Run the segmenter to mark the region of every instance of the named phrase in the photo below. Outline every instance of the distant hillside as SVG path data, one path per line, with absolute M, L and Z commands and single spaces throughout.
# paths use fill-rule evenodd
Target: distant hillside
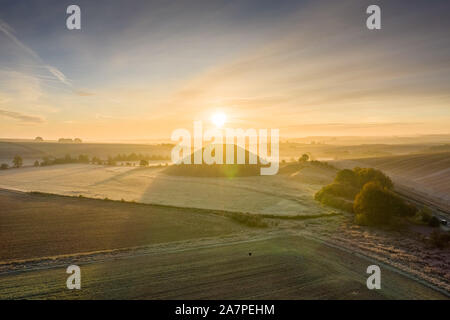
M 191 164 L 186 164 L 172 165 L 165 170 L 165 174 L 180 176 L 214 177 L 227 177 L 250 176 L 260 175 L 261 162 L 258 157 L 247 150 L 234 145 L 234 164 L 226 164 L 226 151 L 227 145 L 223 145 L 223 164 L 215 164 L 209 165 L 204 163 L 202 164 L 194 164 L 195 154 L 202 155 L 205 149 L 199 150 L 190 154 Z M 237 153 L 243 151 L 245 154 L 245 164 L 237 164 Z M 257 158 L 257 164 L 249 164 L 249 159 L 253 156 Z
M 442 145 L 438 145 L 430 147 L 424 150 L 424 152 L 450 152 L 450 144 L 444 144 Z
M 18 142 L 0 141 L 0 159 L 12 159 L 15 155 L 19 155 L 25 159 L 31 159 L 35 160 L 40 159 L 45 156 L 59 157 L 63 157 L 67 154 L 74 156 L 85 154 L 90 157 L 94 156 L 104 158 L 121 154 L 142 153 L 140 154 L 169 156 L 173 146 L 168 144 L 160 145 L 130 144 L 122 144 L 116 143 L 112 144 L 104 143 L 69 143 L 47 142 Z

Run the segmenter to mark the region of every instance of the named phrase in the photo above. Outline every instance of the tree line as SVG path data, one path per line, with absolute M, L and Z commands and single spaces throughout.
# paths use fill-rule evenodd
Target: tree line
M 148 166 L 150 160 L 170 160 L 170 157 L 161 155 L 146 155 L 140 154 L 132 153 L 128 155 L 124 154 L 120 154 L 113 157 L 109 155 L 106 160 L 100 158 L 95 156 L 91 158 L 85 154 L 81 154 L 77 156 L 72 156 L 68 154 L 63 157 L 57 158 L 59 157 L 44 156 L 41 161 L 35 159 L 34 166 L 36 167 L 63 164 L 79 163 L 105 165 L 115 165 L 119 162 L 130 161 L 125 165 L 134 165 L 134 163 L 129 163 L 132 162 L 139 161 L 139 166 Z M 23 158 L 17 154 L 12 161 L 12 167 L 19 168 L 23 166 Z M 0 164 L 0 169 L 3 170 L 10 168 L 10 164 L 5 163 Z

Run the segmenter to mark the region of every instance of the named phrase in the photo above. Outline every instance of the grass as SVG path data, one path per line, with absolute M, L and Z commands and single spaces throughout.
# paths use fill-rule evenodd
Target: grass
M 297 215 L 291 216 L 275 215 L 265 214 L 259 215 L 265 218 L 271 219 L 292 220 L 304 220 L 315 219 L 332 217 L 337 216 L 341 216 L 342 214 L 343 213 L 335 212 L 331 212 L 333 213 L 329 213 L 310 215 Z
M 33 191 L 28 193 L 33 195 L 46 197 L 50 196 L 54 197 L 71 198 L 79 198 L 93 200 L 126 203 L 144 206 L 167 208 L 187 210 L 191 212 L 207 214 L 212 214 L 227 217 L 241 224 L 254 228 L 266 228 L 273 224 L 267 223 L 264 218 L 270 219 L 291 220 L 305 220 L 323 218 L 338 216 L 343 214 L 338 212 L 309 215 L 284 215 L 262 214 L 256 214 L 245 212 L 239 212 L 220 210 L 214 210 L 198 208 L 194 208 L 157 204 L 140 203 L 135 201 L 125 201 L 124 199 L 118 200 L 113 200 L 108 198 L 100 199 L 93 199 L 85 197 L 81 195 L 77 196 L 69 196 Z
M 79 263 L 82 271 L 82 290 L 67 290 L 65 266 L 17 273 L 9 275 L 0 275 L 0 298 L 7 299 L 446 299 L 443 295 L 418 283 L 382 267 L 382 290 L 368 290 L 366 286 L 366 268 L 371 262 L 363 258 L 298 237 L 283 236 L 285 237 L 246 242 L 222 244 L 214 246 L 198 246 L 172 251 L 168 247 L 166 251 L 138 255 L 132 254 L 118 259 L 101 255 L 97 260 Z

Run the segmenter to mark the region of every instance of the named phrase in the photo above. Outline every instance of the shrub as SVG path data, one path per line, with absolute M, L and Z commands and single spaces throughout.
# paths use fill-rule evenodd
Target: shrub
M 20 168 L 23 164 L 23 160 L 20 156 L 16 155 L 13 160 L 14 167 L 16 168 Z
M 350 185 L 337 183 L 332 183 L 332 184 L 325 186 L 319 191 L 316 193 L 315 198 L 320 201 L 322 197 L 326 194 L 331 195 L 337 197 L 342 197 L 348 199 L 353 200 L 358 193 L 359 191 L 358 189 Z
M 406 203 L 398 196 L 386 188 L 384 188 L 379 184 L 375 182 L 366 183 L 360 193 L 356 196 L 353 207 L 354 211 L 357 215 L 364 215 L 368 223 L 376 225 L 387 224 L 390 222 L 391 217 L 398 216 L 411 216 L 415 214 L 416 210 L 414 206 Z
M 448 233 L 443 232 L 439 231 L 435 230 L 437 231 L 433 231 L 430 236 L 430 243 L 435 247 L 442 249 L 448 246 L 450 242 L 450 234 Z
M 80 154 L 78 157 L 78 162 L 83 163 L 89 163 L 90 161 L 89 162 L 89 157 L 88 155 Z
M 440 225 L 440 220 L 434 216 L 432 216 L 428 222 L 428 225 L 431 227 L 439 227 Z
M 432 212 L 429 208 L 421 208 L 423 209 L 419 210 L 418 215 L 419 215 L 422 222 L 429 223 L 432 218 L 433 217 Z
M 108 165 L 115 166 L 116 164 L 116 160 L 110 156 L 108 156 L 107 163 Z
M 235 212 L 228 214 L 229 217 L 234 220 L 242 224 L 246 225 L 250 227 L 254 227 L 263 228 L 268 227 L 268 224 L 264 221 L 262 217 L 254 214 Z
M 39 165 L 40 165 L 38 160 L 37 159 L 34 163 L 34 167 L 39 167 Z
M 365 226 L 370 225 L 370 223 L 366 215 L 360 214 L 356 214 L 358 215 L 355 215 L 354 221 L 356 224 Z
M 143 159 L 144 160 L 140 160 L 140 166 L 148 166 L 149 164 L 149 162 L 148 161 Z
M 337 183 L 348 184 L 352 186 L 359 186 L 358 178 L 357 174 L 353 171 L 348 169 L 338 171 L 334 181 Z
M 307 154 L 303 154 L 299 159 L 298 161 L 301 162 L 307 162 L 309 159 L 309 155 Z
M 357 167 L 353 169 L 353 170 L 356 174 L 359 186 L 362 187 L 367 183 L 370 182 L 376 182 L 383 187 L 388 189 L 392 189 L 393 188 L 393 184 L 391 179 L 382 172 L 379 170 L 371 168 L 361 168 Z
M 0 168 L 1 170 L 5 170 L 9 168 L 9 165 L 5 163 L 3 163 L 0 165 Z
M 319 200 L 316 196 L 316 200 L 318 200 L 322 203 L 331 207 L 343 210 L 349 212 L 353 212 L 353 205 L 352 201 L 344 199 L 344 198 L 337 197 L 327 193 L 324 193 L 320 195 L 320 199 Z

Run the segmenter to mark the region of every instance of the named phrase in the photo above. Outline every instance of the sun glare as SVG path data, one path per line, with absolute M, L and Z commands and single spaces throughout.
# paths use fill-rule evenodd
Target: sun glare
M 225 123 L 227 119 L 226 115 L 223 113 L 217 113 L 213 115 L 212 114 L 211 120 L 213 124 L 217 127 L 221 128 Z

